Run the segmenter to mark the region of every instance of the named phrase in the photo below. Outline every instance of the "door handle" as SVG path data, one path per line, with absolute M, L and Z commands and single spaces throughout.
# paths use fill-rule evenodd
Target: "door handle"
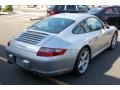
M 96 40 L 99 38 L 97 36 L 93 38 Z
M 98 37 L 95 37 L 95 39 L 98 39 Z

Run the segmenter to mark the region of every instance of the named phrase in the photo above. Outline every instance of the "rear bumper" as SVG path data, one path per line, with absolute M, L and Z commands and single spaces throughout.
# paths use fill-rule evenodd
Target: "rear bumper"
M 6 51 L 8 58 L 8 62 L 11 63 L 15 64 L 25 69 L 32 71 L 38 72 L 42 75 L 50 76 L 57 75 L 72 71 L 72 69 L 73 69 L 76 57 L 75 52 L 74 54 L 74 50 L 69 51 L 66 53 L 65 54 L 65 55 L 53 57 L 42 57 L 36 56 L 36 53 L 34 53 L 27 51 L 19 49 L 15 47 L 6 47 Z

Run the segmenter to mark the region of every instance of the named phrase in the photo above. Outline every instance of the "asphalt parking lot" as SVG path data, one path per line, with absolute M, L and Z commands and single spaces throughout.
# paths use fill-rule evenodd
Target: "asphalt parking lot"
M 11 15 L 1 15 L 0 18 L 0 56 L 0 84 L 7 85 L 16 85 L 14 84 L 27 85 L 29 84 L 34 85 L 44 85 L 63 84 L 82 85 L 88 85 L 86 84 L 94 85 L 98 84 L 103 85 L 109 84 L 111 85 L 116 84 L 120 84 L 120 72 L 119 68 L 120 64 L 120 36 L 119 37 L 118 43 L 115 49 L 111 51 L 110 50 L 106 50 L 95 58 L 93 60 L 89 67 L 88 71 L 82 76 L 80 77 L 76 77 L 74 76 L 70 73 L 58 76 L 50 77 L 42 77 L 34 73 L 31 73 L 24 70 L 14 65 L 11 65 L 5 62 L 6 61 L 6 57 L 4 49 L 4 45 L 6 45 L 8 41 L 9 41 L 11 37 L 16 35 L 21 32 L 25 30 L 27 27 L 36 22 L 37 21 L 30 21 L 26 20 L 26 18 L 14 16 L 15 15 L 9 16 Z M 120 31 L 119 34 L 120 35 Z

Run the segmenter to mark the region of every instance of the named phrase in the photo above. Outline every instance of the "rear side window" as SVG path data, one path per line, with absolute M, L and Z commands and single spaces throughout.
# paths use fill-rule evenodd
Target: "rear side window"
M 76 10 L 76 5 L 67 5 L 66 8 L 66 10 L 73 10 L 71 11 Z
M 81 22 L 82 27 L 84 28 L 86 32 L 90 32 L 91 31 L 86 21 L 87 20 L 85 20 Z
M 85 33 L 85 31 L 79 23 L 72 31 L 73 34 L 80 34 Z

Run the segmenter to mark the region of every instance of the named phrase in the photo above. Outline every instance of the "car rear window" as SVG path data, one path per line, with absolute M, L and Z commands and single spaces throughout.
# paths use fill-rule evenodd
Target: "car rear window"
M 55 6 L 56 5 L 50 5 L 49 9 L 53 9 Z
M 101 8 L 94 8 L 88 11 L 88 13 L 93 14 L 95 14 L 103 10 L 102 6 Z
M 76 21 L 68 19 L 62 18 L 48 18 L 46 19 L 45 19 L 42 21 L 36 23 L 27 29 L 31 29 L 35 30 L 48 32 L 57 34 L 61 32 Z

